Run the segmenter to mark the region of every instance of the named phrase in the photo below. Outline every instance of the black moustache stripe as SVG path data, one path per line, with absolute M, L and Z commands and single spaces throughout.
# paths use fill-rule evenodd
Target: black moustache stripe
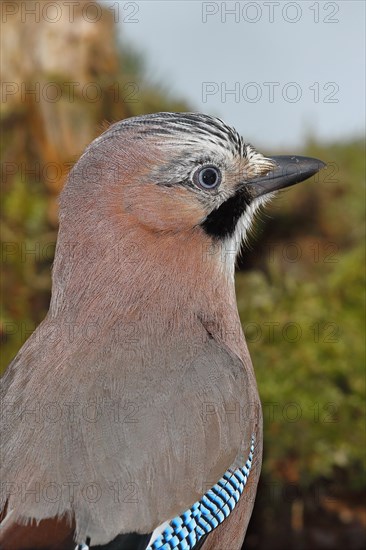
M 201 226 L 207 234 L 216 239 L 221 239 L 230 238 L 234 233 L 239 220 L 251 202 L 251 198 L 246 187 L 242 187 L 237 190 L 235 194 L 224 202 L 215 210 L 210 213 L 201 224 Z

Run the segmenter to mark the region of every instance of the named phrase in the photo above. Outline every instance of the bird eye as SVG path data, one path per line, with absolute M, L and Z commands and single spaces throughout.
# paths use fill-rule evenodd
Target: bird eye
M 219 169 L 214 166 L 204 166 L 206 167 L 201 167 L 194 173 L 193 178 L 194 183 L 202 188 L 207 189 L 213 189 L 217 187 L 221 182 L 221 173 Z

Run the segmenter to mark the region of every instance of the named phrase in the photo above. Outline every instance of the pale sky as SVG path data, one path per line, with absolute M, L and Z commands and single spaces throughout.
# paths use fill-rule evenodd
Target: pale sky
M 112 3 L 124 38 L 145 55 L 149 77 L 153 80 L 163 82 L 166 88 L 188 101 L 194 110 L 217 115 L 236 127 L 248 142 L 273 149 L 300 148 L 309 132 L 325 142 L 364 134 L 365 119 L 365 1 L 271 1 L 211 2 L 171 0 L 159 1 L 144 1 Z

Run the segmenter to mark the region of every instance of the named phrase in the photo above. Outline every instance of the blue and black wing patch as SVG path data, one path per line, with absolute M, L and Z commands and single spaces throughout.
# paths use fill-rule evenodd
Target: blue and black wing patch
M 147 550 L 190 550 L 197 549 L 197 545 L 207 534 L 211 532 L 226 519 L 233 510 L 238 502 L 243 492 L 247 482 L 252 465 L 254 450 L 255 439 L 252 437 L 250 452 L 247 460 L 244 466 L 231 470 L 227 470 L 221 479 L 198 501 L 194 503 L 192 507 L 181 515 L 173 519 L 162 533 L 148 546 Z

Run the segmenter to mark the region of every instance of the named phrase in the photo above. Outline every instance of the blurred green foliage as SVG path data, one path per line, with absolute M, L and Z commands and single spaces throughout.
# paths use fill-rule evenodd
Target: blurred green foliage
M 39 182 L 35 182 L 30 186 L 28 182 L 19 177 L 13 180 L 12 184 L 3 195 L 1 203 L 1 227 L 2 264 L 1 293 L 1 314 L 0 323 L 2 343 L 1 366 L 3 370 L 16 353 L 22 344 L 36 327 L 46 314 L 50 297 L 51 275 L 51 265 L 53 258 L 57 232 L 48 225 L 47 218 L 47 193 L 43 185 Z
M 297 483 L 306 488 L 317 479 L 339 479 L 343 488 L 358 489 L 365 487 L 364 468 L 364 364 L 365 360 L 364 313 L 364 178 L 363 142 L 355 142 L 326 146 L 310 144 L 305 152 L 329 162 L 330 169 L 319 174 L 316 181 L 306 182 L 285 193 L 270 212 L 269 228 L 258 238 L 259 250 L 247 251 L 242 262 L 245 267 L 245 256 L 257 255 L 257 267 L 237 274 L 237 292 L 239 309 L 256 373 L 263 406 L 265 453 L 263 472 L 280 481 Z

